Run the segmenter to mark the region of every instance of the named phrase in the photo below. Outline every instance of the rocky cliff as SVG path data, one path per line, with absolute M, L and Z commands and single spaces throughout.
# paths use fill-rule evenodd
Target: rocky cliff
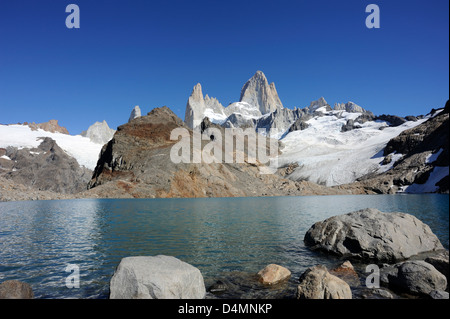
M 20 149 L 12 147 L 9 147 L 3 150 L 4 155 L 0 159 L 0 177 L 12 181 L 17 185 L 22 185 L 37 191 L 46 191 L 64 194 L 73 194 L 85 190 L 87 183 L 91 177 L 92 171 L 80 166 L 74 158 L 68 155 L 51 138 L 45 137 L 37 148 L 28 149 L 24 148 Z
M 33 130 L 41 129 L 48 132 L 54 133 L 58 132 L 59 133 L 65 134 L 69 134 L 68 130 L 64 127 L 63 127 L 58 124 L 58 120 L 49 120 L 48 122 L 40 123 L 37 124 L 33 122 L 31 123 L 26 123 L 25 121 L 24 125 L 27 125 Z

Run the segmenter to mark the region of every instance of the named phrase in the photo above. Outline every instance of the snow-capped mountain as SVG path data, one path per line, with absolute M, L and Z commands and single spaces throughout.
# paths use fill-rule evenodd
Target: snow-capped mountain
M 225 123 L 229 126 L 242 126 L 244 122 L 249 123 L 254 122 L 265 115 L 284 108 L 278 96 L 274 83 L 269 84 L 265 75 L 261 71 L 257 71 L 256 74 L 245 83 L 241 90 L 240 101 L 231 104 L 225 107 L 215 98 L 210 98 L 207 94 L 204 98 L 200 82 L 195 86 L 188 100 L 185 115 L 185 122 L 191 129 L 199 126 L 204 117 L 208 117 L 211 122 L 221 125 Z
M 270 137 L 280 139 L 284 147 L 278 159 L 279 168 L 290 166 L 289 179 L 296 181 L 304 180 L 327 186 L 334 186 L 352 183 L 365 176 L 372 174 L 381 174 L 390 170 L 398 160 L 403 159 L 403 154 L 395 153 L 388 155 L 393 159 L 386 164 L 384 150 L 389 141 L 406 130 L 414 128 L 424 123 L 436 114 L 425 116 L 408 116 L 404 118 L 392 115 L 375 116 L 372 112 L 350 101 L 346 103 L 335 103 L 332 108 L 323 96 L 303 108 L 290 109 L 283 106 L 273 83 L 269 85 L 265 75 L 258 70 L 255 75 L 245 83 L 241 91 L 241 100 L 224 108 L 217 99 L 204 98 L 200 84 L 196 85 L 187 103 L 185 122 L 191 128 L 197 127 L 206 116 L 211 122 L 227 128 L 239 127 L 243 128 L 252 127 L 256 130 L 264 128 Z M 410 191 L 420 188 L 410 187 Z M 445 175 L 445 171 L 438 176 Z
M 241 101 L 232 103 L 225 108 L 216 98 L 211 98 L 207 95 L 203 96 L 202 87 L 200 82 L 194 87 L 186 105 L 185 122 L 190 128 L 195 128 L 199 126 L 202 120 L 207 116 L 212 123 L 221 125 L 225 127 L 252 127 L 256 129 L 264 129 L 272 137 L 279 138 L 287 134 L 294 122 L 301 118 L 304 120 L 309 116 L 318 112 L 322 112 L 332 111 L 331 107 L 323 97 L 311 102 L 310 105 L 302 109 L 296 108 L 292 109 L 284 108 L 273 82 L 269 84 L 268 80 L 262 71 L 258 71 L 242 86 L 240 100 Z M 352 102 L 346 103 L 335 103 L 335 110 L 345 110 L 348 112 L 356 112 L 365 113 L 369 112 Z
M 162 197 L 167 196 L 235 196 L 268 196 L 319 194 L 362 194 L 412 192 L 449 192 L 449 153 L 448 149 L 449 103 L 442 109 L 434 110 L 425 116 L 376 115 L 353 102 L 335 103 L 332 108 L 323 96 L 302 108 L 290 108 L 283 106 L 273 83 L 269 84 L 264 74 L 259 71 L 242 86 L 240 100 L 225 107 L 215 98 L 203 94 L 201 84 L 195 86 L 187 102 L 184 123 L 168 107 L 158 108 L 142 117 L 139 107 L 134 108 L 127 122 L 116 132 L 104 121 L 95 123 L 80 135 L 71 135 L 54 120 L 39 124 L 0 125 L 0 180 L 24 185 L 42 191 L 51 191 L 68 194 L 83 188 L 94 169 L 89 188 L 98 196 Z M 173 143 L 170 132 L 175 128 L 190 128 L 204 130 L 206 123 L 222 130 L 229 128 L 242 128 L 265 129 L 268 137 L 277 139 L 280 146 L 276 172 L 262 177 L 258 167 L 248 163 L 229 165 L 187 164 L 179 167 L 169 157 Z M 185 192 L 190 181 L 197 183 L 189 187 L 192 192 Z M 14 195 L 14 188 L 7 194 Z M 73 185 L 66 184 L 69 179 Z

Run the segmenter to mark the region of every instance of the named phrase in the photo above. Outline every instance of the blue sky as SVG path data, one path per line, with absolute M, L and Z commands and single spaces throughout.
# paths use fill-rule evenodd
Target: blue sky
M 256 1 L 244 0 L 210 1 L 76 0 L 0 0 L 0 123 L 41 122 L 56 119 L 73 134 L 78 134 L 96 121 L 106 120 L 113 129 L 126 122 L 133 107 L 138 104 L 145 114 L 155 107 L 167 105 L 183 120 L 186 103 L 194 85 L 200 81 L 204 93 L 217 98 L 224 105 L 237 101 L 243 84 L 258 70 L 262 70 L 270 82 L 275 82 L 280 97 L 285 107 L 303 107 L 322 96 L 330 103 L 352 101 L 377 114 L 418 115 L 443 106 L 449 95 L 449 0 L 367 1 L 360 0 Z M 369 29 L 365 27 L 366 5 L 374 3 L 380 7 L 381 29 Z M 66 5 L 76 3 L 80 9 L 80 29 L 69 29 L 65 27 Z

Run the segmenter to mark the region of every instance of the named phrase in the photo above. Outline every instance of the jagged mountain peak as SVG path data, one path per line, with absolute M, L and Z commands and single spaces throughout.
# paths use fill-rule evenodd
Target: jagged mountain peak
M 312 113 L 318 109 L 324 107 L 325 107 L 330 110 L 331 110 L 331 108 L 327 102 L 324 97 L 320 97 L 319 99 L 311 102 L 309 107 L 308 108 L 311 113 Z
M 101 121 L 103 122 L 96 122 L 89 127 L 88 130 L 84 131 L 80 134 L 81 136 L 89 138 L 92 142 L 99 144 L 104 144 L 111 140 L 115 132 L 115 130 L 110 128 L 105 120 Z
M 202 87 L 200 83 L 197 83 L 194 87 L 193 89 L 190 97 L 191 97 L 197 100 L 203 99 Z
M 348 101 L 347 103 L 335 103 L 334 108 L 334 110 L 343 110 L 350 113 L 356 113 L 354 112 L 362 113 L 366 112 L 366 110 L 352 101 Z
M 266 114 L 274 111 L 283 107 L 283 106 L 279 97 L 274 83 L 269 84 L 269 83 L 265 75 L 262 71 L 257 71 L 254 76 L 247 81 L 241 89 L 240 102 L 245 102 L 251 105 L 255 106 L 260 110 L 262 114 Z

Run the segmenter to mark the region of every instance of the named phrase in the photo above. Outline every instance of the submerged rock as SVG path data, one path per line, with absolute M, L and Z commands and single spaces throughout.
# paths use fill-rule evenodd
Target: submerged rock
M 306 245 L 312 248 L 348 258 L 364 259 L 382 262 L 398 262 L 420 253 L 443 249 L 442 244 L 428 226 L 413 216 L 405 213 L 383 213 L 376 209 L 368 208 L 347 214 L 332 217 L 314 224 L 306 233 L 304 239 Z
M 157 256 L 149 256 L 127 257 L 122 259 L 110 282 L 110 299 L 204 299 L 206 292 L 202 275 L 197 268 L 178 259 L 170 256 L 159 255 Z
M 334 275 L 348 283 L 350 286 L 355 287 L 360 285 L 360 281 L 359 277 L 350 261 L 349 262 L 348 260 L 343 263 L 337 267 L 329 271 L 333 275 Z
M 394 297 L 391 292 L 388 291 L 384 289 L 378 288 L 369 288 L 365 290 L 364 290 L 360 297 L 362 298 L 360 299 L 394 299 Z
M 216 282 L 209 287 L 208 291 L 215 294 L 227 292 L 228 288 L 227 284 L 220 280 L 217 280 Z

